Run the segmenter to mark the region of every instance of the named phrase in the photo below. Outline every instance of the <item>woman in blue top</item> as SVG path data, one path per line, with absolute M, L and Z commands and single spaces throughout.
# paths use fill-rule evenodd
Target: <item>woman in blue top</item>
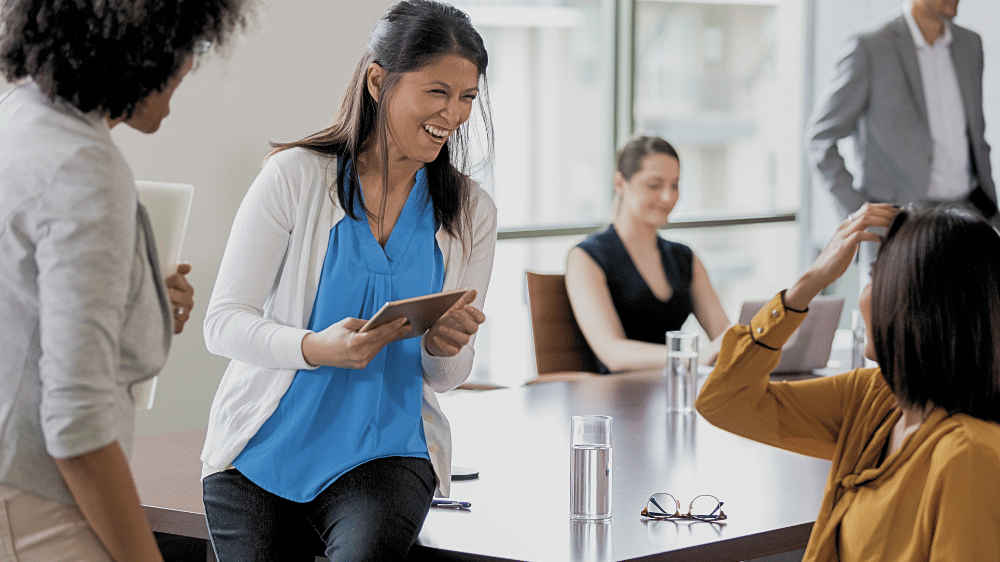
M 447 495 L 450 481 L 450 429 L 434 395 L 463 383 L 471 371 L 474 336 L 485 317 L 481 311 L 492 266 L 496 229 L 495 208 L 488 196 L 464 173 L 467 150 L 466 120 L 478 104 L 489 133 L 489 105 L 475 101 L 485 87 L 487 52 L 466 14 L 452 7 L 428 0 L 408 0 L 392 6 L 373 31 L 332 126 L 300 141 L 276 145 L 237 213 L 205 321 L 206 342 L 211 351 L 232 359 L 213 403 L 202 460 L 205 511 L 219 561 L 309 560 L 322 551 L 332 560 L 389 560 L 405 558 L 428 512 L 433 494 Z M 398 340 L 407 330 L 403 319 L 361 334 L 360 328 L 385 302 L 457 288 L 470 289 L 422 338 Z
M 615 178 L 616 210 L 612 224 L 589 238 L 570 251 L 567 262 L 566 285 L 574 315 L 584 336 L 597 358 L 602 373 L 664 366 L 666 361 L 665 337 L 666 331 L 679 330 L 692 311 L 710 339 L 716 340 L 730 324 L 701 262 L 688 246 L 663 239 L 657 233 L 664 226 L 679 197 L 680 158 L 673 146 L 659 137 L 639 136 L 630 141 L 617 153 Z M 718 352 L 717 340 L 701 358 L 712 361 Z

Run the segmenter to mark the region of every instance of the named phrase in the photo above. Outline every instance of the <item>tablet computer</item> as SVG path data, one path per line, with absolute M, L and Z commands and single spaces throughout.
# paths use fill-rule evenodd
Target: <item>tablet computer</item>
M 398 339 L 406 339 L 421 336 L 468 291 L 464 288 L 453 290 L 395 301 L 387 302 L 358 332 L 365 332 L 402 317 L 407 317 L 411 329 Z

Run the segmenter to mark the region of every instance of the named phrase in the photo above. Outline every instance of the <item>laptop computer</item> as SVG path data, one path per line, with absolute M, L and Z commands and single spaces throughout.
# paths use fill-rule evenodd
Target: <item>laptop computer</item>
M 844 302 L 843 298 L 828 296 L 816 296 L 809 305 L 809 313 L 803 322 L 783 346 L 781 360 L 772 373 L 796 373 L 807 372 L 826 367 L 830 355 L 832 344 Z M 768 301 L 764 300 L 743 302 L 739 323 L 748 326 L 752 318 Z

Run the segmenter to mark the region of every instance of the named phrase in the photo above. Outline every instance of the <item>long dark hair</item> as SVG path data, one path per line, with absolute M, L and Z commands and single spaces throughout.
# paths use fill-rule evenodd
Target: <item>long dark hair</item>
M 377 143 L 383 169 L 383 194 L 388 192 L 388 103 L 376 103 L 367 87 L 367 68 L 375 62 L 385 70 L 380 99 L 386 102 L 391 98 L 403 73 L 417 71 L 439 56 L 453 53 L 476 64 L 481 84 L 477 100 L 486 133 L 486 161 L 492 160 L 493 141 L 489 102 L 486 85 L 487 52 L 480 36 L 465 13 L 453 6 L 430 0 L 404 0 L 390 7 L 371 33 L 366 49 L 357 65 L 333 123 L 325 129 L 296 142 L 272 144 L 274 153 L 288 148 L 302 147 L 320 154 L 339 156 L 337 185 L 330 187 L 332 197 L 334 189 L 344 210 L 352 219 L 357 220 L 354 208 L 359 197 L 360 185 L 357 169 L 357 158 L 370 142 Z M 435 160 L 425 166 L 436 223 L 466 244 L 467 224 L 471 221 L 469 203 L 473 182 L 469 176 L 469 128 L 467 122 L 451 135 Z M 384 208 L 375 213 L 362 205 L 368 216 L 379 218 L 384 214 Z M 348 160 L 356 163 L 348 169 Z M 346 184 L 342 179 L 348 174 Z
M 248 0 L 177 0 L 169 2 L 125 0 L 84 1 L 36 0 L 0 0 L 0 71 L 10 83 L 29 76 L 49 98 L 60 97 L 83 112 L 98 110 L 113 119 L 132 116 L 138 104 L 152 93 L 163 89 L 188 56 L 206 44 L 222 45 L 236 32 L 246 27 L 249 15 Z
M 962 207 L 937 207 L 927 211 L 903 210 L 895 218 L 879 251 L 872 272 L 871 313 L 873 345 L 885 380 L 903 404 L 921 406 L 930 401 L 953 414 L 962 413 L 984 420 L 1000 422 L 1000 235 L 977 214 Z

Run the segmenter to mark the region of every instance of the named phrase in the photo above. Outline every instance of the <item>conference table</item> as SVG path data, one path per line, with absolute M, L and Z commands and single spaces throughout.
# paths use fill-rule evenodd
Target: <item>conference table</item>
M 564 561 L 671 560 L 739 561 L 804 548 L 819 507 L 830 462 L 794 454 L 741 438 L 714 427 L 697 414 L 670 414 L 665 411 L 665 382 L 659 370 L 478 392 L 452 393 L 439 400 L 452 425 L 454 465 L 476 469 L 478 479 L 452 482 L 451 498 L 471 502 L 471 509 L 431 509 L 410 557 L 414 560 L 506 560 L 559 562 Z M 154 531 L 196 539 L 208 539 L 201 499 L 199 454 L 205 431 L 195 431 L 138 438 L 132 464 L 139 491 Z M 612 518 L 604 523 L 576 522 L 569 519 L 569 428 L 572 415 L 605 414 L 613 417 Z M 722 499 L 728 519 L 718 523 L 684 520 L 647 520 L 639 514 L 651 493 L 669 492 L 684 503 L 702 493 Z

